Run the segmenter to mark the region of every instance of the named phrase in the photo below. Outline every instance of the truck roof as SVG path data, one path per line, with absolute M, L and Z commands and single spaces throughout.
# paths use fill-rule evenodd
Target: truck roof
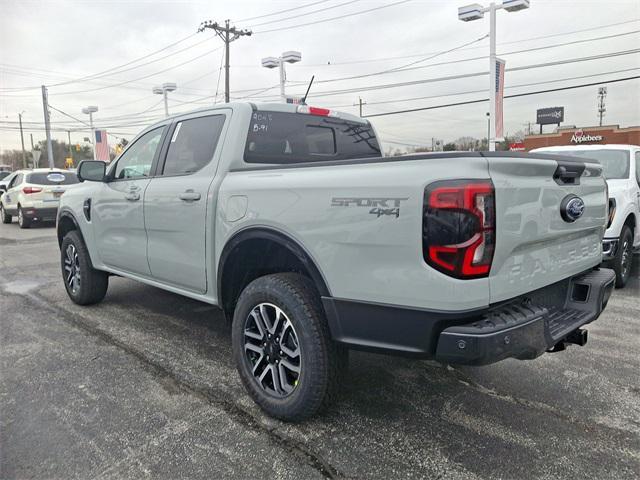
M 248 106 L 252 109 L 260 111 L 282 112 L 289 113 L 298 113 L 298 108 L 303 105 L 290 104 L 275 102 L 232 102 L 213 105 L 173 115 L 155 123 L 144 129 L 147 130 L 158 125 L 166 124 L 169 121 L 196 113 L 220 110 L 221 109 L 244 109 Z M 362 123 L 370 123 L 366 120 L 353 114 L 334 110 L 330 111 L 338 117 L 347 120 Z M 325 107 L 317 106 L 321 108 Z

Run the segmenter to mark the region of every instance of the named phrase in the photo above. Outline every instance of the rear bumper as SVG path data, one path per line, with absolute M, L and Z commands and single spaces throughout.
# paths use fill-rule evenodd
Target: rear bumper
M 24 207 L 22 209 L 24 217 L 32 221 L 55 221 L 57 216 L 58 206 L 54 207 L 41 208 L 33 207 Z
M 587 335 L 580 335 L 580 327 L 597 319 L 606 305 L 614 286 L 615 276 L 612 270 L 601 268 L 562 281 L 526 295 L 484 309 L 461 312 L 439 312 L 349 301 L 323 297 L 323 303 L 334 339 L 353 348 L 432 358 L 445 363 L 475 365 L 485 365 L 507 358 L 532 359 L 555 347 L 562 347 L 565 342 L 584 344 Z

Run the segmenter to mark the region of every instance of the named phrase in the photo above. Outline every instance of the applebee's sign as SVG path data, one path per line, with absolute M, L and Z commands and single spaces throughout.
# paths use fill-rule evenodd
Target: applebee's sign
M 577 130 L 571 138 L 571 142 L 574 143 L 579 144 L 587 142 L 597 142 L 603 140 L 603 135 L 592 135 L 586 134 L 581 130 Z

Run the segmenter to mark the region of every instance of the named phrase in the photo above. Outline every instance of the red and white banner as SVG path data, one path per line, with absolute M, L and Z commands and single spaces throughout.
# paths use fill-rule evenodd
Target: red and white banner
M 106 162 L 110 162 L 108 139 L 106 130 L 95 130 L 95 142 L 94 146 L 96 155 L 96 160 L 101 160 Z
M 505 61 L 501 59 L 496 58 L 496 83 L 495 87 L 496 91 L 495 102 L 495 137 L 496 141 L 502 141 L 504 136 L 503 106 L 504 89 Z

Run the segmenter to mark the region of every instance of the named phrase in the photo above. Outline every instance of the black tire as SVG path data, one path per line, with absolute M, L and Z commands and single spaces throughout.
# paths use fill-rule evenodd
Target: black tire
M 18 210 L 18 224 L 21 229 L 25 229 L 29 228 L 31 224 L 31 220 L 27 218 L 23 215 L 22 209 L 19 205 Z
M 12 221 L 12 216 L 5 211 L 4 207 L 0 202 L 0 216 L 3 224 L 10 224 Z
M 618 248 L 615 256 L 612 262 L 612 266 L 615 272 L 616 277 L 615 286 L 617 288 L 623 288 L 626 284 L 629 278 L 631 270 L 633 255 L 633 234 L 631 229 L 626 224 L 622 228 L 618 244 Z
M 66 234 L 63 240 L 61 248 L 61 267 L 64 285 L 68 295 L 74 303 L 81 305 L 88 305 L 100 302 L 106 294 L 108 286 L 108 274 L 93 268 L 89 254 L 82 238 L 78 231 L 74 230 Z M 80 276 L 73 278 L 70 276 L 72 272 Z
M 279 273 L 258 278 L 249 284 L 240 295 L 235 309 L 232 328 L 233 354 L 240 377 L 250 396 L 267 414 L 285 421 L 300 421 L 314 415 L 330 403 L 338 392 L 341 373 L 346 368 L 347 358 L 346 349 L 337 345 L 331 338 L 318 294 L 309 278 L 293 273 Z M 262 304 L 280 309 L 285 323 L 288 318 L 292 327 L 299 353 L 299 373 L 290 392 L 270 392 L 252 371 L 256 367 L 270 365 L 277 369 L 277 360 L 269 359 L 267 347 L 263 349 L 263 354 L 253 354 L 264 360 L 250 360 L 250 350 L 244 350 L 247 342 L 255 341 L 261 344 L 262 340 L 251 340 L 245 333 L 245 328 L 249 329 L 250 315 Z M 282 365 L 288 360 L 281 356 Z M 275 379 L 272 375 L 271 385 L 275 385 Z M 278 358 L 278 353 L 271 350 L 272 354 Z M 284 342 L 286 333 L 281 334 Z M 267 341 L 265 332 L 263 339 Z

